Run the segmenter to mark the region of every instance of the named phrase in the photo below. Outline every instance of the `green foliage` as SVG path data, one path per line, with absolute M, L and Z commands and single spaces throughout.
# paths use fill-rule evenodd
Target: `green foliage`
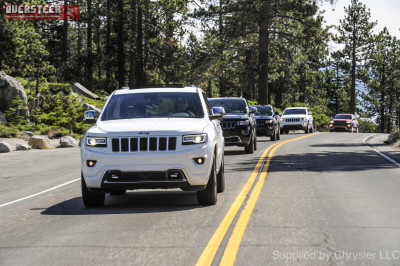
M 377 133 L 379 129 L 379 126 L 372 121 L 368 119 L 360 119 L 362 118 L 358 119 L 359 125 L 359 132 L 362 133 Z
M 17 136 L 18 132 L 18 130 L 15 126 L 9 125 L 11 126 L 7 126 L 1 122 L 0 123 L 0 137 L 7 138 L 11 138 Z
M 9 124 L 11 124 L 16 125 L 20 123 L 24 120 L 27 119 L 22 115 L 26 112 L 25 111 L 24 101 L 17 97 L 12 103 L 8 110 L 4 113 L 4 116 Z

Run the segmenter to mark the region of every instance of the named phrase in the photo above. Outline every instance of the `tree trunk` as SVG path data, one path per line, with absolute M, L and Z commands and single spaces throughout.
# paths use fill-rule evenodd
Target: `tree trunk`
M 137 85 L 143 85 L 145 84 L 144 75 L 143 52 L 143 16 L 142 12 L 143 12 L 142 8 L 142 4 L 143 3 L 139 2 L 137 12 L 137 37 L 136 54 L 137 58 L 136 69 L 136 73 Z
M 107 10 L 106 17 L 107 15 L 106 22 L 106 50 L 105 63 L 106 81 L 105 88 L 107 92 L 111 92 L 113 90 L 110 88 L 111 78 L 111 62 L 110 58 L 112 53 L 111 50 L 111 39 L 110 41 L 111 35 L 111 18 L 112 0 L 107 0 Z
M 258 98 L 259 104 L 269 104 L 268 78 L 269 74 L 269 16 L 270 6 L 271 0 L 264 0 L 262 4 L 260 11 L 259 24 L 259 100 Z
M 93 76 L 93 67 L 92 40 L 92 0 L 87 0 L 88 16 L 87 40 L 87 62 L 87 85 L 90 90 L 92 88 Z
M 136 0 L 132 0 L 131 3 L 131 30 L 129 57 L 130 62 L 129 75 L 129 87 L 132 87 L 135 83 L 135 50 L 134 52 L 135 44 L 134 44 L 136 37 L 136 10 L 137 6 L 136 4 Z
M 356 98 L 355 100 L 356 95 L 355 91 L 356 67 L 356 46 L 355 48 L 356 42 L 356 37 L 355 24 L 355 20 L 353 20 L 353 28 L 352 47 L 352 55 L 351 74 L 351 79 L 350 106 L 350 113 L 355 114 L 356 108 Z
M 119 88 L 121 88 L 125 86 L 125 66 L 124 45 L 124 28 L 123 30 L 124 22 L 124 17 L 123 6 L 124 8 L 123 0 L 118 0 L 118 13 L 119 19 L 117 36 L 118 48 L 118 53 L 117 51 L 118 59 L 118 80 Z
M 62 54 L 63 74 L 63 79 L 64 81 L 68 80 L 68 73 L 67 69 L 68 63 L 69 54 L 68 35 L 68 24 L 69 26 L 68 20 L 66 17 L 63 22 L 63 26 L 62 49 Z M 64 0 L 64 5 L 68 5 L 68 1 L 66 0 Z

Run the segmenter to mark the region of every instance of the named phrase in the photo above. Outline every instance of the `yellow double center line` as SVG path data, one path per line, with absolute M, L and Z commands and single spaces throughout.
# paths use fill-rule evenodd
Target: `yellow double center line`
M 219 249 L 222 241 L 240 209 L 258 176 L 260 176 L 242 211 L 233 230 L 220 261 L 220 265 L 233 265 L 244 233 L 264 183 L 266 178 L 270 161 L 276 149 L 286 143 L 305 138 L 315 134 L 311 134 L 277 143 L 269 147 L 264 152 L 260 158 L 248 181 L 242 189 L 212 237 L 205 248 L 196 265 L 211 265 L 213 262 L 217 252 Z

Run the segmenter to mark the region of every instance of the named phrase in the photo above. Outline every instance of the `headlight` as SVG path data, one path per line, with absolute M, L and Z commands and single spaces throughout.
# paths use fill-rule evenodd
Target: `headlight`
M 98 147 L 107 147 L 107 138 L 91 137 L 87 137 L 86 140 L 86 144 L 87 146 Z
M 243 121 L 238 121 L 237 124 L 238 126 L 249 125 L 250 124 L 249 120 L 241 120 Z
M 273 119 L 269 119 L 265 121 L 266 124 L 271 123 L 271 124 L 275 122 L 274 121 Z
M 282 120 L 283 122 L 287 120 L 285 118 L 281 118 L 281 122 Z
M 182 144 L 185 145 L 196 144 L 205 143 L 207 140 L 207 134 L 197 134 L 195 135 L 184 135 L 182 138 Z
M 300 121 L 302 121 L 306 120 L 306 118 L 300 118 Z

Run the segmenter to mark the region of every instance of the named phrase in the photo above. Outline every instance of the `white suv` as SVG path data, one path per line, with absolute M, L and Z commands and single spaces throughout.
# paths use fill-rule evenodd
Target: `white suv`
M 285 109 L 281 118 L 281 133 L 284 134 L 282 133 L 288 134 L 289 130 L 304 130 L 306 134 L 313 132 L 313 121 L 312 112 L 309 111 L 307 107 L 290 107 L 292 108 L 287 108 Z
M 113 92 L 106 103 L 95 125 L 87 131 L 83 139 L 81 147 L 81 158 L 82 176 L 81 180 L 83 201 L 86 207 L 96 207 L 104 205 L 105 193 L 116 195 L 124 194 L 126 190 L 143 189 L 160 189 L 179 188 L 185 191 L 197 191 L 198 204 L 207 205 L 215 204 L 217 200 L 217 192 L 222 192 L 225 186 L 224 175 L 224 140 L 221 128 L 217 119 L 224 117 L 224 109 L 219 107 L 210 108 L 207 98 L 201 89 L 193 87 L 180 88 L 162 85 L 155 88 L 130 89 L 126 88 Z

